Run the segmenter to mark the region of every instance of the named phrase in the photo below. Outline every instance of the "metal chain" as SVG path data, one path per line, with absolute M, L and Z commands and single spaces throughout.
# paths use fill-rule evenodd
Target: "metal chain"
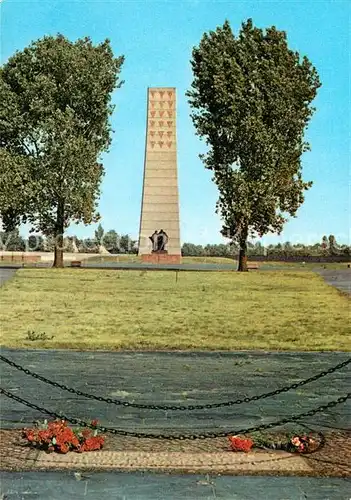
M 99 430 L 101 432 L 105 433 L 107 432 L 115 435 L 128 436 L 140 438 L 146 438 L 170 440 L 189 440 L 215 438 L 231 435 L 245 434 L 273 428 L 288 423 L 295 422 L 303 418 L 313 416 L 319 412 L 332 408 L 344 402 L 351 397 L 351 392 L 335 400 L 303 413 L 279 420 L 280 421 L 263 424 L 253 427 L 228 431 L 214 432 L 208 432 L 196 434 L 154 434 L 138 432 L 128 431 L 98 425 L 96 426 L 82 420 L 76 418 L 72 418 L 62 413 L 57 413 L 38 406 L 23 399 L 9 392 L 0 387 L 0 393 L 42 413 L 80 426 Z
M 321 372 L 309 378 L 282 388 L 255 396 L 220 403 L 189 405 L 167 405 L 147 404 L 135 403 L 92 395 L 66 386 L 57 382 L 52 381 L 36 373 L 26 369 L 5 357 L 0 354 L 0 360 L 21 371 L 41 381 L 50 385 L 61 389 L 70 393 L 90 399 L 120 406 L 136 408 L 140 409 L 159 410 L 187 411 L 227 407 L 240 404 L 267 398 L 273 396 L 295 389 L 317 380 L 342 368 L 351 363 L 351 357 L 335 366 Z

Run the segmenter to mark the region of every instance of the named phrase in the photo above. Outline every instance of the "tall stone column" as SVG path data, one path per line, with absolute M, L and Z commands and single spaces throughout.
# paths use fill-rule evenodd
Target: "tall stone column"
M 179 205 L 177 163 L 176 122 L 176 88 L 149 88 L 147 98 L 147 123 L 143 189 L 139 238 L 139 254 L 144 262 L 163 263 L 180 263 L 181 257 L 179 218 Z M 164 236 L 158 236 L 158 232 Z

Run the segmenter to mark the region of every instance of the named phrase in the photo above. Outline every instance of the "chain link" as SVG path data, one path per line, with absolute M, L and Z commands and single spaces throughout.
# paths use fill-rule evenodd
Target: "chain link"
M 258 395 L 219 403 L 190 405 L 165 405 L 149 404 L 135 403 L 92 395 L 50 380 L 36 373 L 26 369 L 5 357 L 0 354 L 0 360 L 32 377 L 50 385 L 61 389 L 70 393 L 90 399 L 120 406 L 142 409 L 171 411 L 188 411 L 228 407 L 271 397 L 300 387 L 317 380 L 342 368 L 351 363 L 351 358 L 348 359 L 332 367 L 304 380 L 279 389 Z
M 127 436 L 141 438 L 162 439 L 167 440 L 189 440 L 225 437 L 231 435 L 245 434 L 273 428 L 287 423 L 296 422 L 302 418 L 314 416 L 315 414 L 334 407 L 344 402 L 351 397 L 351 392 L 337 399 L 306 412 L 266 424 L 262 424 L 254 427 L 233 430 L 229 431 L 213 432 L 207 432 L 196 434 L 157 434 L 127 431 L 99 425 L 95 426 L 80 419 L 69 417 L 62 413 L 57 413 L 38 406 L 23 399 L 9 392 L 0 387 L 0 394 L 3 394 L 9 398 L 21 403 L 46 415 L 56 418 L 61 419 L 76 425 L 99 430 L 100 432 L 123 436 Z

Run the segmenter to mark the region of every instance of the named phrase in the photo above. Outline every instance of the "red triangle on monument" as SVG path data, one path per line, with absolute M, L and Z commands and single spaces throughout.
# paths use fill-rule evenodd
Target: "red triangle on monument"
M 158 123 L 160 127 L 163 127 L 164 122 L 163 121 L 159 121 Z
M 150 135 L 153 137 L 155 135 L 155 131 L 150 131 Z
M 151 117 L 155 117 L 156 112 L 155 111 L 151 111 L 150 115 L 151 113 Z
M 170 148 L 172 144 L 172 141 L 168 141 L 170 142 L 167 142 L 168 148 Z
M 160 109 L 159 114 L 161 118 L 164 114 L 164 111 L 162 110 L 161 111 Z
M 167 136 L 170 138 L 172 134 L 172 131 L 167 131 Z

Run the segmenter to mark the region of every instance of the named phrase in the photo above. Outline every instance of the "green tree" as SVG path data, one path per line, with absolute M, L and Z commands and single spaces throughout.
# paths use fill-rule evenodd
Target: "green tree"
M 288 257 L 294 254 L 294 250 L 292 246 L 291 242 L 288 241 L 283 244 L 283 253 L 284 257 Z
M 74 247 L 75 240 L 74 236 L 66 236 L 63 240 L 63 248 L 65 252 L 73 253 L 75 250 L 75 245 Z
M 72 42 L 61 35 L 55 37 L 47 36 L 33 43 L 22 51 L 16 52 L 0 70 L 0 213 L 8 226 L 17 224 L 26 220 L 38 231 L 47 236 L 54 238 L 55 252 L 54 266 L 63 267 L 63 234 L 72 222 L 82 222 L 86 224 L 96 221 L 99 217 L 96 211 L 102 176 L 104 171 L 100 159 L 101 154 L 109 148 L 111 132 L 109 118 L 113 110 L 111 95 L 113 90 L 120 87 L 119 76 L 124 57 L 114 58 L 108 39 L 95 47 L 88 37 Z
M 342 245 L 341 252 L 342 255 L 345 255 L 349 257 L 350 259 L 351 257 L 351 246 L 346 245 Z
M 216 257 L 233 257 L 233 249 L 227 244 L 209 244 L 204 247 L 204 251 L 207 256 Z
M 255 244 L 253 254 L 256 256 L 264 256 L 265 254 L 265 249 L 261 242 L 259 241 L 258 240 Z
M 19 230 L 16 228 L 9 232 L 0 232 L 0 250 L 16 252 L 17 251 L 24 252 L 26 246 L 25 241 L 19 233 Z
M 35 234 L 31 234 L 28 238 L 26 246 L 26 250 L 29 251 L 34 251 L 43 252 L 45 248 L 44 243 L 44 239 L 42 235 Z
M 322 255 L 326 256 L 327 254 L 328 256 L 329 251 L 328 246 L 329 248 L 329 243 L 328 238 L 325 234 L 322 238 L 321 246 L 322 250 Z
M 98 245 L 103 245 L 104 230 L 101 224 L 100 223 L 95 231 L 95 239 Z
M 214 31 L 204 34 L 198 47 L 194 47 L 191 62 L 194 77 L 191 88 L 187 93 L 192 111 L 192 118 L 198 135 L 205 140 L 209 151 L 201 157 L 206 168 L 211 170 L 219 191 L 217 210 L 221 215 L 223 222 L 222 234 L 239 243 L 239 271 L 247 271 L 247 241 L 249 236 L 256 237 L 271 232 L 281 232 L 288 215 L 294 216 L 304 200 L 304 192 L 312 183 L 303 181 L 301 171 L 301 155 L 310 147 L 304 140 L 304 130 L 315 110 L 310 106 L 321 84 L 316 70 L 305 56 L 301 59 L 298 53 L 288 49 L 286 33 L 278 30 L 273 26 L 264 31 L 253 26 L 252 20 L 248 20 L 242 27 L 237 38 L 233 33 L 228 21 Z
M 104 245 L 107 250 L 111 253 L 113 254 L 118 253 L 120 253 L 120 248 L 119 244 L 120 238 L 119 234 L 114 230 L 110 230 L 105 233 L 104 238 Z
M 328 240 L 328 246 L 330 255 L 336 255 L 338 252 L 338 247 L 335 236 L 333 235 L 329 235 Z
M 2 225 L 7 232 L 13 231 L 22 222 L 26 222 L 26 218 L 24 214 L 26 206 L 25 202 L 28 196 L 30 183 L 28 176 L 28 171 L 27 167 L 28 159 L 14 152 L 10 153 L 5 147 L 6 142 L 6 138 L 2 135 L 4 127 L 1 120 L 6 119 L 5 113 L 2 107 L 5 104 L 1 102 L 2 96 L 2 90 L 1 69 L 0 67 L 0 216 Z
M 328 246 L 328 238 L 325 234 L 322 238 L 322 242 L 321 245 L 323 249 L 326 249 Z
M 84 253 L 96 253 L 99 251 L 99 247 L 97 245 L 95 238 L 87 238 L 82 240 L 79 244 L 78 248 L 79 252 Z
M 192 256 L 196 257 L 203 256 L 206 254 L 202 245 L 198 245 L 191 243 L 184 243 L 182 246 L 181 253 L 182 251 L 182 256 Z
M 128 234 L 124 235 L 121 235 L 120 239 L 119 240 L 119 252 L 122 253 L 127 253 L 127 254 L 131 253 L 135 253 L 134 249 L 136 244 L 136 241 L 131 238 Z

